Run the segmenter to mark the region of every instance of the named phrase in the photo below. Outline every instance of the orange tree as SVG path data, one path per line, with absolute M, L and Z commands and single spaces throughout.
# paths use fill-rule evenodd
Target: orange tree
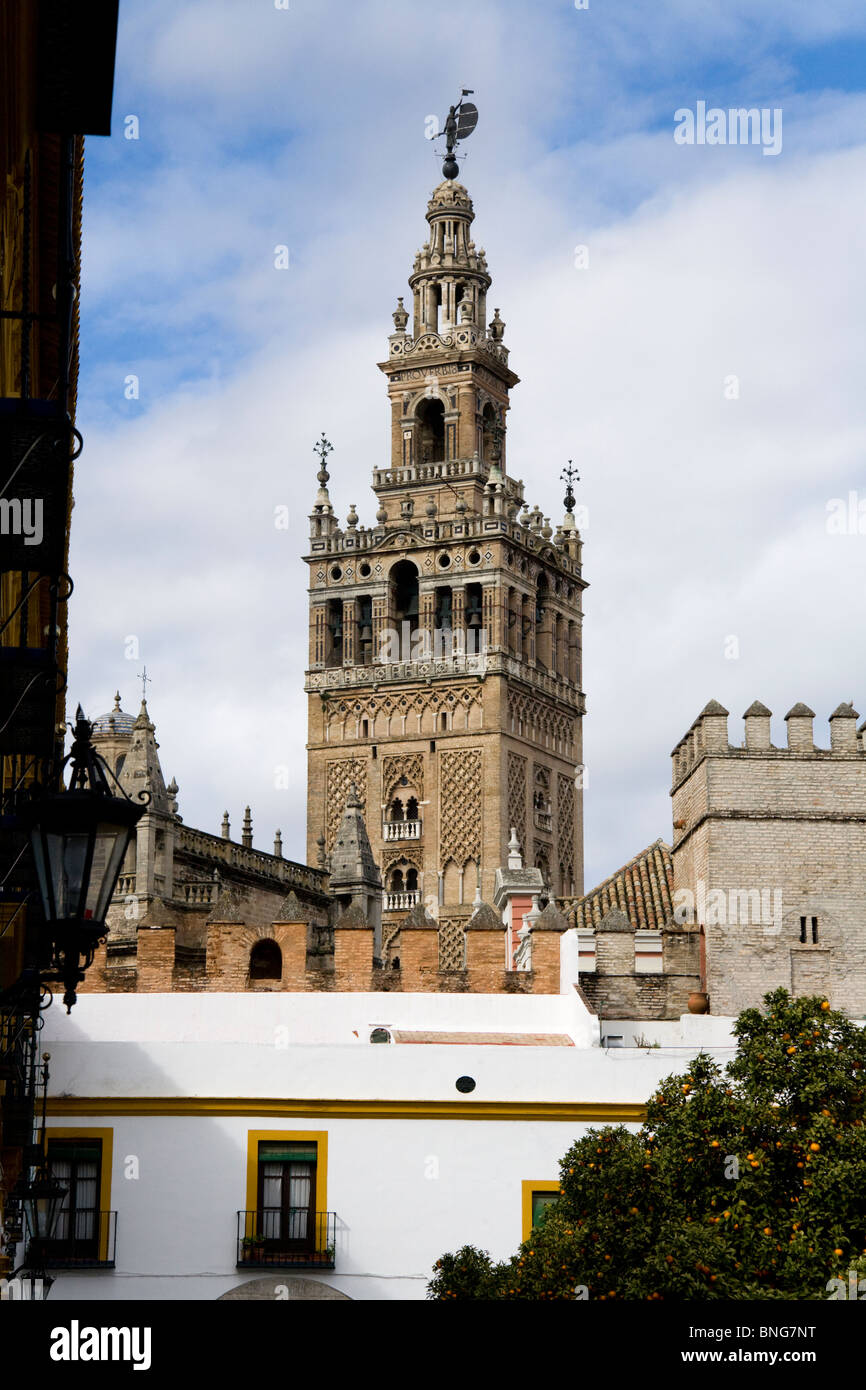
M 736 1021 L 737 1054 L 723 1072 L 707 1054 L 698 1054 L 685 1074 L 668 1077 L 648 1102 L 646 1122 L 637 1134 L 621 1126 L 592 1129 L 572 1146 L 560 1164 L 560 1197 L 546 1207 L 544 1219 L 513 1257 L 499 1264 L 469 1245 L 437 1261 L 428 1298 L 660 1300 L 827 1299 L 829 1280 L 866 1276 L 866 1031 L 819 997 L 792 999 L 784 989 L 765 995 L 763 1009 L 746 1009 Z

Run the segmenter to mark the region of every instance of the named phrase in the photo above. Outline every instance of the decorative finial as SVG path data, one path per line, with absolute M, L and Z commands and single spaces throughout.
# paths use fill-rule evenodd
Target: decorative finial
M 408 323 L 409 315 L 404 306 L 403 297 L 399 297 L 397 309 L 394 311 L 392 316 L 394 321 L 396 331 L 400 333 L 405 331 Z
M 351 504 L 346 518 L 347 526 L 353 530 L 357 528 L 358 520 L 358 516 L 355 504 Z
M 580 481 L 578 469 L 574 467 L 571 459 L 568 459 L 568 466 L 561 474 L 561 480 L 566 483 L 566 495 L 564 499 L 564 504 L 567 512 L 572 513 L 575 505 L 574 482 Z
M 278 858 L 282 858 L 282 841 L 280 828 L 276 830 L 274 845 L 274 856 Z
M 228 811 L 225 810 L 222 819 L 221 833 L 223 839 L 228 840 L 231 838 L 229 815 Z
M 323 487 L 325 487 L 330 477 L 326 464 L 328 454 L 333 451 L 333 447 L 323 432 L 320 439 L 314 447 L 313 451 L 320 456 L 320 468 L 317 475 L 318 480 Z
M 251 809 L 248 804 L 245 808 L 242 830 L 242 838 L 241 842 L 244 847 L 251 848 L 253 841 L 251 813 Z
M 508 844 L 508 851 L 509 851 L 507 863 L 509 868 L 519 869 L 523 868 L 522 854 L 515 827 L 511 827 L 511 837 Z
M 145 666 L 140 676 L 142 684 L 142 704 L 146 703 L 146 683 L 152 683 L 152 679 L 147 676 L 146 670 L 146 666 Z
M 493 340 L 498 343 L 502 342 L 506 326 L 505 321 L 501 319 L 499 309 L 495 308 L 494 313 L 494 317 L 491 321 L 489 327 L 490 334 Z
M 320 835 L 317 840 L 317 853 L 319 868 L 326 871 L 327 866 L 326 843 L 324 835 Z
M 121 706 L 121 698 L 118 690 L 117 692 L 116 690 L 114 698 L 114 711 L 119 713 Z

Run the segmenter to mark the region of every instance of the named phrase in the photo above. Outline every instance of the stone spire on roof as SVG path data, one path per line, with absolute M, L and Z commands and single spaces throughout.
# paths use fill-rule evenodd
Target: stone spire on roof
M 147 811 L 171 814 L 172 810 L 163 775 L 158 754 L 159 746 L 155 739 L 155 726 L 150 719 L 144 697 L 139 713 L 134 723 L 130 745 L 120 775 L 120 783 L 126 793 L 134 800 L 138 800 L 138 793 L 143 790 L 151 794 Z
M 381 931 L 382 885 L 379 869 L 374 860 L 360 800 L 354 781 L 350 787 L 341 821 L 330 857 L 330 890 L 336 899 L 338 915 L 333 925 L 341 926 L 349 910 L 353 913 L 353 919 L 362 915 L 374 932 L 374 956 L 378 958 L 381 953 Z
M 342 819 L 331 854 L 331 866 L 330 881 L 332 891 L 340 891 L 360 883 L 381 887 L 381 876 L 374 860 L 364 818 L 361 802 L 354 781 L 350 786 Z

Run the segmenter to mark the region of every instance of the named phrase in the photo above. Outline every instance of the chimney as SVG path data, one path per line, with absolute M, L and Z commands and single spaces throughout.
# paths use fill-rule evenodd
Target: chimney
M 770 727 L 771 711 L 759 701 L 755 700 L 743 716 L 745 723 L 745 741 L 747 749 L 766 750 L 771 748 L 771 732 Z
M 787 726 L 788 751 L 807 752 L 814 752 L 813 727 L 814 712 L 805 703 L 799 702 L 785 715 Z
M 831 751 L 835 753 L 848 754 L 856 754 L 859 750 L 856 721 L 859 717 L 858 713 L 853 707 L 853 703 L 841 703 L 830 717 Z

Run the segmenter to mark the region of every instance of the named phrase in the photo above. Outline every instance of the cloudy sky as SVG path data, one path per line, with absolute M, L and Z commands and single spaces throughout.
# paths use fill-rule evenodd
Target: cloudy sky
M 757 697 L 774 711 L 775 742 L 784 743 L 784 713 L 799 699 L 815 708 L 817 742 L 829 744 L 826 716 L 843 699 L 866 713 L 866 650 L 862 628 L 866 549 L 866 354 L 862 331 L 866 294 L 866 10 L 858 0 L 588 0 L 472 0 L 289 0 L 122 0 L 112 138 L 87 140 L 79 425 L 84 435 L 73 515 L 70 696 L 92 715 L 109 709 L 115 687 L 134 713 L 143 663 L 166 777 L 177 776 L 184 821 L 215 832 L 227 807 L 238 839 L 244 804 L 252 804 L 256 845 L 267 850 L 279 825 L 288 856 L 304 859 L 306 572 L 301 560 L 316 483 L 313 444 L 323 429 L 333 443 L 331 493 L 340 518 L 356 502 L 363 524 L 374 521 L 371 469 L 388 461 L 389 414 L 381 361 L 395 305 L 426 232 L 425 203 L 441 174 L 424 126 L 470 86 L 481 114 L 460 173 L 476 204 L 475 238 L 486 250 L 518 385 L 509 418 L 509 468 L 555 524 L 562 512 L 559 472 L 570 456 L 579 464 L 585 525 L 586 852 L 588 888 L 660 835 L 670 840 L 669 751 L 711 696 L 731 709 L 731 742 L 742 741 L 741 712 Z M 678 144 L 674 113 L 700 104 L 781 111 L 782 150 L 766 155 L 761 144 Z M 274 507 L 290 505 L 291 529 L 275 530 Z M 291 767 L 291 790 L 277 789 L 275 769 Z M 289 268 L 275 269 L 274 247 L 289 247 Z

